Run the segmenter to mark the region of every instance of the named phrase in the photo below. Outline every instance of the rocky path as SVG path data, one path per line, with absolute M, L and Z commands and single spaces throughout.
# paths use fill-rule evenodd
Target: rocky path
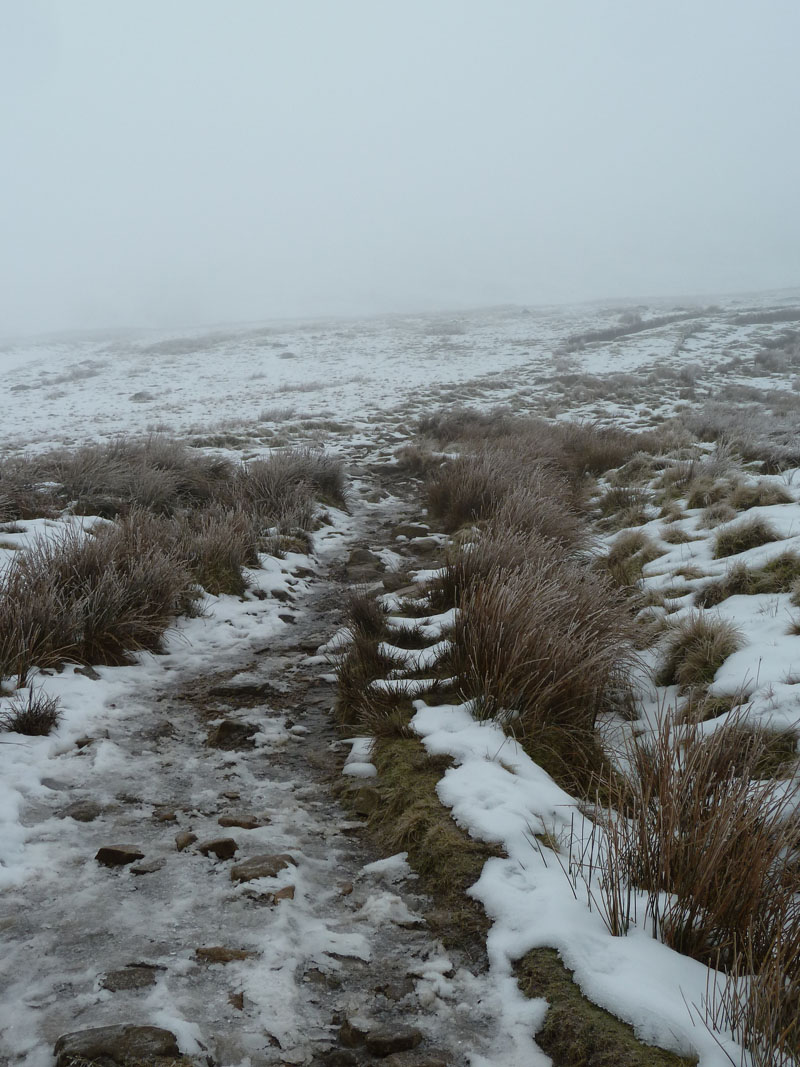
M 471 1053 L 492 1056 L 491 995 L 482 978 L 438 945 L 422 917 L 429 903 L 414 890 L 414 879 L 401 857 L 383 860 L 373 852 L 360 820 L 340 807 L 331 791 L 347 748 L 334 726 L 331 668 L 316 650 L 341 626 L 347 585 L 370 576 L 373 565 L 366 550 L 385 547 L 400 513 L 397 501 L 378 506 L 382 491 L 363 479 L 354 506 L 354 538 L 327 551 L 325 568 L 308 581 L 310 592 L 285 609 L 294 622 L 258 653 L 145 689 L 108 717 L 107 735 L 85 740 L 56 759 L 46 795 L 25 812 L 39 855 L 48 857 L 36 879 L 0 900 L 0 934 L 5 946 L 0 972 L 8 1025 L 0 1036 L 0 1062 L 29 1067 L 49 1067 L 58 1037 L 92 1027 L 148 1024 L 172 1032 L 194 1062 L 220 1065 L 325 1064 L 464 1064 Z M 129 1032 L 115 1031 L 108 1037 L 114 1062 L 152 1062 L 167 1049 L 139 1049 Z M 83 1046 L 84 1062 L 98 1052 Z

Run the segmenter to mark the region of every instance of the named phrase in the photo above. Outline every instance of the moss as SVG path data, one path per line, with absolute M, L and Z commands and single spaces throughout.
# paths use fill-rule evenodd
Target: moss
M 381 801 L 370 818 L 370 825 L 388 852 L 407 851 L 409 862 L 419 876 L 421 888 L 434 898 L 441 928 L 438 932 L 446 944 L 454 944 L 473 952 L 479 943 L 481 952 L 490 924 L 481 905 L 466 896 L 466 892 L 479 878 L 486 860 L 500 854 L 496 848 L 472 838 L 456 824 L 437 796 L 436 786 L 451 761 L 447 758 L 428 756 L 419 738 L 389 738 L 376 741 L 372 759 L 378 771 L 376 782 Z
M 518 963 L 516 969 L 517 980 L 523 993 L 530 998 L 544 998 L 549 1006 L 542 1026 L 536 1034 L 536 1042 L 553 1061 L 555 1067 L 680 1067 L 698 1063 L 695 1057 L 688 1059 L 638 1041 L 630 1026 L 588 1000 L 581 992 L 574 980 L 572 972 L 562 963 L 556 951 L 548 948 L 538 948 L 526 954 Z

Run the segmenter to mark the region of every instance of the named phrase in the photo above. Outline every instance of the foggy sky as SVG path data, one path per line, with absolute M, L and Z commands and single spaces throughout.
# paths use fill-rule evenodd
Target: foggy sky
M 800 4 L 795 0 L 164 0 L 0 0 L 0 333 L 111 325 L 175 325 L 284 316 L 748 290 L 800 285 Z

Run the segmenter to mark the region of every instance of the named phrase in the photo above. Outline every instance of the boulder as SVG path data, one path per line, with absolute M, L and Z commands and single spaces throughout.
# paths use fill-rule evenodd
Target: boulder
M 261 854 L 234 865 L 231 869 L 231 880 L 237 882 L 245 882 L 264 877 L 276 877 L 279 872 L 289 866 L 295 864 L 294 858 L 287 854 Z
M 144 854 L 136 845 L 121 844 L 101 847 L 96 854 L 95 858 L 99 864 L 111 867 L 125 866 L 144 858 Z
M 232 838 L 217 838 L 197 845 L 197 849 L 200 853 L 206 856 L 213 855 L 222 860 L 227 860 L 232 858 L 238 850 L 237 842 Z
M 108 1059 L 122 1067 L 132 1064 L 157 1062 L 160 1057 L 180 1057 L 176 1037 L 172 1032 L 158 1027 L 124 1024 L 99 1027 L 70 1033 L 59 1037 L 55 1045 L 56 1067 L 71 1067 L 72 1063 Z

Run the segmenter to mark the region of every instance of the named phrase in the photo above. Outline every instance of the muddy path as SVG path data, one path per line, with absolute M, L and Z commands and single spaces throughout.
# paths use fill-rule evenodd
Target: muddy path
M 58 1036 L 96 1026 L 145 1023 L 170 1029 L 196 1062 L 222 1065 L 363 1064 L 416 1045 L 397 1062 L 464 1064 L 471 1053 L 488 1054 L 493 1044 L 491 994 L 474 962 L 445 951 L 423 918 L 431 902 L 415 890 L 415 877 L 400 858 L 386 860 L 377 853 L 360 818 L 339 805 L 335 788 L 348 747 L 331 715 L 336 695 L 330 665 L 318 650 L 343 624 L 347 590 L 356 582 L 379 578 L 383 564 L 369 557 L 391 545 L 394 524 L 415 515 L 409 485 L 393 480 L 387 497 L 386 473 L 356 465 L 352 523 L 347 537 L 321 538 L 317 571 L 303 575 L 308 592 L 285 604 L 285 628 L 264 648 L 143 690 L 109 716 L 107 728 L 58 757 L 45 795 L 32 800 L 25 815 L 40 862 L 37 878 L 0 901 L 5 1014 L 0 1046 L 8 1064 L 49 1067 Z M 364 1042 L 359 1032 L 382 1032 L 381 1040 Z

